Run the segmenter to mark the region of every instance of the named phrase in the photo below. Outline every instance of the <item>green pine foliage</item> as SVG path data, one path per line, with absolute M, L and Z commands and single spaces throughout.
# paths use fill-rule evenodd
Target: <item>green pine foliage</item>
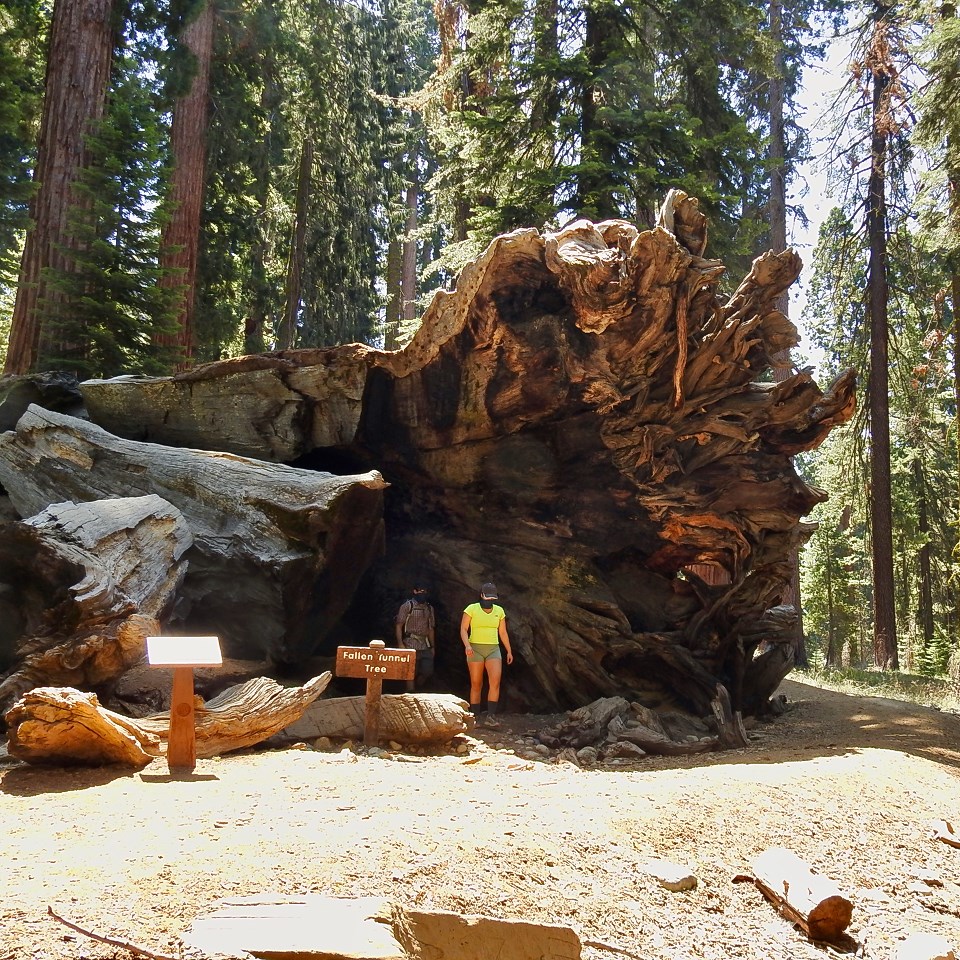
M 305 223 L 305 257 L 293 345 L 317 348 L 352 341 L 382 343 L 387 249 L 391 239 L 404 232 L 403 188 L 424 162 L 422 123 L 404 99 L 420 85 L 432 52 L 429 9 L 422 3 L 390 1 L 371 7 L 335 0 L 308 0 L 304 3 L 256 1 L 222 10 L 212 78 L 214 108 L 210 122 L 206 197 L 197 296 L 198 359 L 205 360 L 275 345 L 287 298 L 287 269 L 295 224 L 300 154 L 306 139 L 314 145 Z
M 937 294 L 943 283 L 942 271 L 919 249 L 915 230 L 909 220 L 896 224 L 890 236 L 891 317 L 891 461 L 897 616 L 902 660 L 906 668 L 932 675 L 944 672 L 956 636 L 956 536 L 951 509 L 955 496 L 956 475 L 952 371 L 942 302 Z M 851 425 L 833 434 L 805 466 L 814 484 L 830 492 L 830 500 L 813 513 L 818 528 L 804 554 L 803 583 L 805 622 L 813 650 L 830 666 L 863 666 L 873 658 L 870 645 L 872 589 L 868 515 L 869 477 L 866 411 L 862 405 Z M 868 347 L 864 301 L 866 257 L 864 236 L 850 216 L 837 207 L 825 221 L 816 253 L 807 319 L 815 345 L 824 355 L 823 371 L 828 377 L 849 366 L 865 372 L 868 368 Z
M 36 0 L 0 0 L 0 360 L 5 349 L 4 325 L 9 325 L 24 233 L 27 225 L 37 125 L 40 113 L 43 84 L 43 58 L 41 52 L 47 24 L 45 11 Z
M 762 163 L 762 137 L 744 114 L 745 92 L 762 52 L 754 41 L 763 15 L 757 6 L 737 0 L 721 3 L 679 2 L 657 6 L 600 0 L 493 0 L 465 5 L 445 4 L 441 21 L 447 55 L 431 84 L 430 130 L 442 163 L 431 184 L 440 217 L 447 223 L 452 241 L 444 255 L 451 268 L 476 255 L 495 234 L 519 227 L 555 227 L 576 215 L 599 219 L 617 215 L 649 227 L 668 188 L 679 187 L 698 197 L 712 221 L 713 252 L 722 257 L 752 251 L 753 235 L 743 236 L 738 227 L 745 199 Z

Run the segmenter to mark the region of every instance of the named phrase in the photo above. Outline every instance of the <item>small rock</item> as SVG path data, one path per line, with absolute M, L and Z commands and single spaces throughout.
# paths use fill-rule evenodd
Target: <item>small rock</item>
M 642 869 L 657 880 L 662 887 L 673 892 L 680 892 L 695 889 L 698 882 L 696 877 L 689 869 L 678 864 L 663 860 L 658 859 L 649 861 Z
M 957 960 L 955 951 L 951 944 L 943 937 L 935 934 L 921 933 L 913 933 L 897 945 L 893 960 Z
M 542 743 L 538 743 L 534 745 L 533 749 L 536 754 L 540 756 L 548 756 L 551 751 L 549 747 Z
M 611 758 L 638 759 L 646 756 L 645 751 L 637 745 L 628 741 L 618 741 L 605 749 L 604 753 L 607 758 Z
M 596 747 L 586 746 L 577 751 L 577 760 L 580 766 L 588 766 L 596 763 L 599 755 Z
M 457 755 L 463 756 L 469 752 L 469 745 L 465 743 L 457 744 L 456 751 Z
M 313 741 L 313 746 L 315 750 L 325 752 L 332 750 L 332 741 L 327 737 L 319 737 Z
M 371 757 L 378 758 L 383 758 L 387 756 L 387 752 L 381 748 L 376 746 L 371 746 L 367 751 L 367 755 Z
M 287 749 L 293 750 L 304 751 L 310 749 L 309 745 L 305 742 L 301 741 L 297 741 L 289 745 Z
M 388 743 L 391 750 L 398 751 L 402 750 L 402 745 L 392 740 Z

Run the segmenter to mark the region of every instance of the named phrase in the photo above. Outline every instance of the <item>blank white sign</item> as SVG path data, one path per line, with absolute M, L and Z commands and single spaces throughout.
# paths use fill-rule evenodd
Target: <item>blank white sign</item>
M 185 637 L 181 636 L 166 636 L 164 637 L 147 637 L 147 654 L 149 665 L 158 667 L 185 666 L 200 667 L 222 665 L 222 655 L 218 636 Z

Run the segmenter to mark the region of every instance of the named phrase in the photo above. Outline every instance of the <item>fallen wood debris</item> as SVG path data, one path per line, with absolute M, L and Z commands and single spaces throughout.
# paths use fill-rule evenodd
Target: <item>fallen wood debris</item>
M 147 957 L 151 960 L 180 960 L 173 956 L 152 951 L 126 940 L 103 936 L 81 926 L 61 916 L 48 906 L 48 915 L 72 930 L 98 942 L 122 949 L 139 956 Z
M 793 852 L 783 848 L 769 848 L 752 861 L 753 877 L 742 875 L 734 878 L 734 882 L 753 882 L 785 918 L 797 924 L 811 940 L 835 943 L 842 940 L 852 918 L 852 902 L 841 891 L 836 882 L 817 873 Z
M 655 711 L 638 703 L 631 703 L 620 697 L 601 698 L 569 713 L 565 720 L 540 732 L 537 736 L 540 742 L 571 759 L 585 748 L 595 747 L 599 760 L 628 757 L 637 757 L 647 754 L 677 756 L 745 746 L 748 742 L 739 713 L 733 714 L 725 690 L 718 685 L 716 714 L 728 717 L 720 727 L 725 736 L 711 735 L 706 724 L 694 717 L 670 713 L 669 727 Z
M 935 820 L 930 823 L 931 833 L 931 839 L 938 840 L 956 848 L 960 848 L 960 836 L 954 831 L 954 827 L 949 821 L 943 820 Z
M 27 692 L 5 715 L 9 731 L 8 749 L 11 756 L 36 764 L 75 764 L 96 765 L 121 764 L 140 768 L 164 753 L 169 729 L 169 713 L 135 720 L 116 714 L 101 706 L 95 695 L 67 688 L 46 687 Z M 249 747 L 261 742 L 295 721 L 307 706 L 324 691 L 332 676 L 328 671 L 300 687 L 285 688 L 269 678 L 258 678 L 230 688 L 196 709 L 196 757 L 208 758 Z

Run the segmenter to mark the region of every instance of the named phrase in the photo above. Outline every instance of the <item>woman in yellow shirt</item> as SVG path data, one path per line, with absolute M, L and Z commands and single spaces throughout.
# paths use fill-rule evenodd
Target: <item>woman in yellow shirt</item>
M 488 676 L 487 721 L 490 725 L 496 725 L 495 715 L 499 709 L 499 699 L 502 670 L 502 660 L 499 643 L 503 643 L 508 665 L 514 661 L 503 608 L 493 602 L 499 598 L 493 583 L 486 583 L 481 586 L 479 602 L 472 603 L 465 609 L 461 620 L 460 633 L 465 650 L 470 680 L 470 708 L 476 717 L 481 713 L 481 697 L 484 673 Z

